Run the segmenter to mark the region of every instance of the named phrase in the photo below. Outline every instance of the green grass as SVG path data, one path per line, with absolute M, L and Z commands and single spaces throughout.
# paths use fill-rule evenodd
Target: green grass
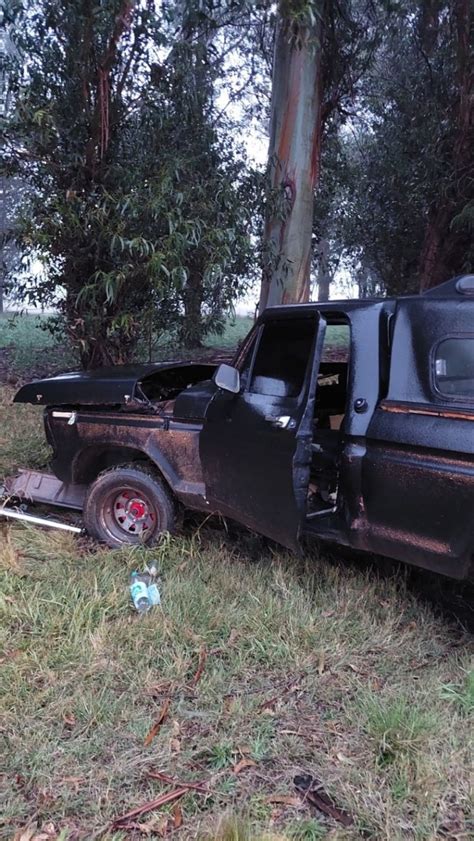
M 2 717 L 5 746 L 3 824 L 4 839 L 33 819 L 39 827 L 49 822 L 71 836 L 79 828 L 88 838 L 120 814 L 156 796 L 161 784 L 147 777 L 149 768 L 159 768 L 180 778 L 209 781 L 210 797 L 189 794 L 182 800 L 183 828 L 175 833 L 183 838 L 264 839 L 360 838 L 363 831 L 374 839 L 431 838 L 454 818 L 467 832 L 470 712 L 464 701 L 470 665 L 467 641 L 413 598 L 400 581 L 387 581 L 313 555 L 303 562 L 263 547 L 255 563 L 221 531 L 205 527 L 173 539 L 154 552 L 112 552 L 58 533 L 4 526 L 0 551 L 2 571 L 3 684 Z M 6 397 L 0 407 L 3 469 L 23 459 L 35 464 L 46 456 L 34 444 L 41 431 L 37 410 L 9 406 Z M 348 830 L 303 806 L 271 804 L 272 794 L 294 796 L 292 777 L 303 770 L 319 778 L 336 803 L 354 815 L 355 826 Z M 163 608 L 141 619 L 130 608 L 127 587 L 130 571 L 149 557 L 157 559 L 162 578 Z M 166 697 L 171 698 L 170 717 L 147 749 L 143 741 Z M 195 688 L 192 683 L 202 645 L 208 653 L 203 676 Z M 139 819 L 147 826 L 161 826 L 162 812 Z M 243 756 L 256 762 L 237 774 L 233 770 Z M 262 702 L 276 698 L 268 708 Z
M 46 373 L 74 368 L 78 366 L 78 357 L 71 349 L 57 342 L 45 327 L 49 317 L 42 315 L 18 315 L 0 314 L 0 383 L 5 377 L 5 368 L 7 376 L 24 379 L 42 376 Z M 252 326 L 253 320 L 247 317 L 237 316 L 229 320 L 223 335 L 213 334 L 209 335 L 200 354 L 205 358 L 207 349 L 217 349 L 232 350 L 241 342 Z M 164 335 L 153 351 L 153 361 L 176 357 L 183 358 L 193 353 L 175 349 L 177 344 Z M 148 357 L 147 350 L 143 347 L 137 350 L 137 361 L 146 361 Z
M 462 680 L 459 684 L 448 684 L 443 687 L 443 693 L 444 697 L 452 701 L 457 708 L 467 715 L 474 715 L 474 670 L 472 670 L 463 675 Z
M 425 740 L 437 732 L 440 723 L 432 712 L 413 703 L 414 700 L 398 695 L 392 698 L 386 698 L 380 699 L 371 692 L 362 702 L 361 710 L 366 720 L 366 731 L 373 742 L 381 764 L 387 764 L 395 761 L 401 756 L 409 756 L 420 750 Z
M 44 369 L 72 367 L 76 362 L 74 354 L 67 348 L 61 346 L 45 328 L 49 317 L 42 315 L 22 315 L 0 314 L 0 351 L 7 352 L 8 369 L 14 377 L 24 375 L 28 372 L 33 377 L 37 369 L 40 373 Z
M 49 316 L 28 314 L 20 315 L 0 314 L 0 383 L 8 379 L 32 379 L 63 370 L 69 370 L 79 366 L 77 354 L 68 347 L 56 340 L 46 328 Z M 210 334 L 198 354 L 204 359 L 212 350 L 234 351 L 250 330 L 254 322 L 250 317 L 237 316 L 229 320 L 223 334 Z M 179 358 L 195 357 L 196 353 L 176 348 L 176 340 L 164 333 L 153 347 L 152 360 L 157 361 Z M 332 325 L 327 328 L 325 351 L 330 359 L 334 353 L 343 352 L 347 347 L 347 327 Z M 141 343 L 136 350 L 136 362 L 148 361 L 148 349 Z
M 133 831 L 113 831 L 113 819 L 155 797 L 167 787 L 147 775 L 157 768 L 179 779 L 207 782 L 209 796 L 189 792 L 180 803 L 183 824 L 171 836 L 184 841 L 354 841 L 362 838 L 395 841 L 469 837 L 472 754 L 472 649 L 467 633 L 437 616 L 410 592 L 402 576 L 389 579 L 313 551 L 300 561 L 250 536 L 232 539 L 218 525 L 188 522 L 183 532 L 154 550 L 112 551 L 66 534 L 0 523 L 0 603 L 2 640 L 0 698 L 2 754 L 0 838 L 10 839 L 24 827 L 51 828 L 62 841 L 99 838 L 115 841 L 159 836 L 173 825 L 173 806 L 138 817 Z M 0 390 L 0 477 L 19 465 L 42 465 L 47 458 L 38 408 L 10 405 L 11 389 Z M 162 607 L 141 618 L 131 608 L 128 591 L 130 571 L 153 558 L 161 575 Z M 353 815 L 354 825 L 346 828 L 297 799 L 292 777 L 310 772 L 338 806 Z M 170 715 L 147 748 L 144 740 L 167 698 Z M 201 680 L 192 685 L 203 647 L 207 654 Z

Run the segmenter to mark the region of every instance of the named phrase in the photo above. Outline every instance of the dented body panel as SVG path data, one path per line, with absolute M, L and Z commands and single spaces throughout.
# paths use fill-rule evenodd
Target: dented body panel
M 474 295 L 460 293 L 456 279 L 427 294 L 395 300 L 347 301 L 268 308 L 232 361 L 240 376 L 240 391 L 234 394 L 217 387 L 212 377 L 215 366 L 192 364 L 131 367 L 80 375 L 65 375 L 25 386 L 15 400 L 45 404 L 45 429 L 53 450 L 52 471 L 64 488 L 86 488 L 103 469 L 141 459 L 154 465 L 177 499 L 186 507 L 227 515 L 295 550 L 303 534 L 378 553 L 458 578 L 470 576 L 474 547 Z
M 124 406 L 141 408 L 143 403 L 154 398 L 155 394 L 159 393 L 163 399 L 177 394 L 188 386 L 212 376 L 216 366 L 211 364 L 185 362 L 183 363 L 156 363 L 145 365 L 117 366 L 90 371 L 70 372 L 24 385 L 15 396 L 14 401 L 49 406 L 53 405 L 70 406 Z

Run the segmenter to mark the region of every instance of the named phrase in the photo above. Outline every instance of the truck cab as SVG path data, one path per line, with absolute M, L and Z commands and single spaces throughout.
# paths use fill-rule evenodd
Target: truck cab
M 162 364 L 65 375 L 25 386 L 14 400 L 44 404 L 46 432 L 53 449 L 52 474 L 42 481 L 26 473 L 13 479 L 8 490 L 18 497 L 51 502 L 53 481 L 56 504 L 82 508 L 90 532 L 113 545 L 151 540 L 173 527 L 176 504 L 229 517 L 295 551 L 304 535 L 391 557 L 457 578 L 468 577 L 474 550 L 474 276 L 463 276 L 420 296 L 271 307 L 264 312 L 231 362 L 218 367 Z

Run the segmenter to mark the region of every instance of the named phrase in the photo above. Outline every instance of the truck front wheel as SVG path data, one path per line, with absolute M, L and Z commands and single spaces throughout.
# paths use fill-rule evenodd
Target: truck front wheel
M 92 536 L 114 548 L 125 545 L 154 544 L 163 532 L 173 532 L 175 524 L 175 507 L 170 494 L 152 470 L 135 464 L 131 464 L 113 468 L 102 472 L 92 484 L 87 493 L 83 511 L 84 522 L 87 530 Z

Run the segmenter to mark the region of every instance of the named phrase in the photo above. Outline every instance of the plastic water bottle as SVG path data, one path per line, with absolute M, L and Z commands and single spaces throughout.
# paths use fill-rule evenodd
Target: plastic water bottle
M 138 613 L 145 613 L 151 608 L 152 604 L 148 591 L 148 586 L 147 575 L 135 571 L 131 573 L 130 590 L 131 598 Z

